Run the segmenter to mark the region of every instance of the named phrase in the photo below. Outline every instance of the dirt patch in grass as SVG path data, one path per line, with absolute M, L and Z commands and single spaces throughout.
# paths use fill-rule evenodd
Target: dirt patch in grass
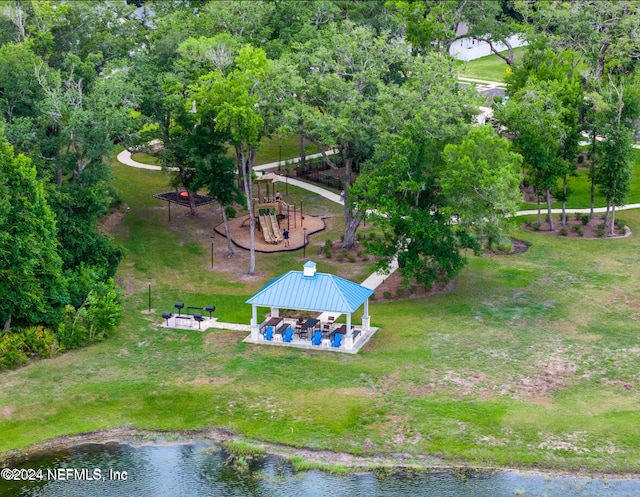
M 414 298 L 419 298 L 448 293 L 455 289 L 457 284 L 457 279 L 447 283 L 435 283 L 429 291 L 423 285 L 410 284 L 405 286 L 402 275 L 396 271 L 387 277 L 375 290 L 373 300 L 378 301 L 390 301 Z
M 212 377 L 210 378 L 197 378 L 191 381 L 186 383 L 199 386 L 204 385 L 224 385 L 233 382 L 235 378 L 229 377 Z
M 112 233 L 120 223 L 124 217 L 129 207 L 124 205 L 123 208 L 113 211 L 109 214 L 103 218 L 99 225 L 99 230 L 104 233 Z
M 2 406 L 4 407 L 0 407 L 0 418 L 6 419 L 10 419 L 12 415 L 16 410 L 16 406 Z
M 505 385 L 500 388 L 500 393 L 519 400 L 525 400 L 543 405 L 549 405 L 551 400 L 551 396 L 554 391 L 567 387 L 573 379 L 578 368 L 576 364 L 561 357 L 550 357 L 547 359 L 536 362 L 534 375 L 523 377 Z

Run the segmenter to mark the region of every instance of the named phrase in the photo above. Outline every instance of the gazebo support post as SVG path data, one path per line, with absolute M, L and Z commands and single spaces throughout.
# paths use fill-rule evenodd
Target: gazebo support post
M 254 304 L 252 304 L 252 313 L 251 324 L 250 329 L 251 327 L 251 339 L 255 341 L 259 340 L 259 325 L 257 321 L 257 306 Z
M 353 349 L 353 333 L 351 329 L 351 313 L 347 313 L 346 316 L 346 326 L 345 345 L 345 349 L 349 350 Z
M 279 317 L 279 308 L 275 307 L 271 307 L 271 317 Z
M 362 319 L 362 331 L 365 332 L 370 331 L 370 318 L 368 310 L 368 306 L 369 300 L 367 297 L 367 299 L 364 303 L 364 313 Z

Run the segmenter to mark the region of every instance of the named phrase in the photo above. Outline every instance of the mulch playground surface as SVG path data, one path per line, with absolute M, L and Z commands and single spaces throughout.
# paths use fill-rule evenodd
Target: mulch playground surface
M 297 212 L 294 218 L 293 212 L 290 216 L 280 219 L 279 223 L 281 234 L 285 229 L 289 229 L 289 246 L 285 246 L 284 241 L 274 244 L 266 242 L 262 233 L 256 229 L 255 232 L 255 250 L 261 252 L 276 252 L 297 250 L 303 247 L 304 241 L 304 228 L 306 228 L 307 239 L 311 234 L 321 231 L 325 229 L 325 223 L 323 218 L 312 216 L 304 214 L 303 220 L 301 214 Z M 250 249 L 250 241 L 249 214 L 229 220 L 229 228 L 232 241 L 236 246 L 248 250 Z M 222 223 L 215 227 L 215 231 L 222 236 L 225 236 L 224 224 Z

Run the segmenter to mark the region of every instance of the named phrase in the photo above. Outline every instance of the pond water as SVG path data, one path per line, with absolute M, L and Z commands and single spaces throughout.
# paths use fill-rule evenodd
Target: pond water
M 466 472 L 462 475 L 447 472 L 425 473 L 396 472 L 389 474 L 359 473 L 346 476 L 337 476 L 318 471 L 295 472 L 288 463 L 271 455 L 250 460 L 244 469 L 227 462 L 228 455 L 202 442 L 182 445 L 133 447 L 121 444 L 82 445 L 65 450 L 35 457 L 13 467 L 23 469 L 19 476 L 32 477 L 39 481 L 17 482 L 0 479 L 0 497 L 9 497 L 184 497 L 217 496 L 297 497 L 302 496 L 362 497 L 381 496 L 478 497 L 535 496 L 542 497 L 639 496 L 640 480 L 608 480 L 567 477 L 549 477 L 509 472 Z

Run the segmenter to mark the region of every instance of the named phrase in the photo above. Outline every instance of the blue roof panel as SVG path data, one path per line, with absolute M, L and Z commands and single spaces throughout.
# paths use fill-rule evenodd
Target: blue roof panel
M 305 277 L 301 271 L 291 271 L 270 282 L 251 298 L 246 303 L 262 306 L 291 309 L 350 313 L 354 312 L 373 294 L 373 290 L 331 274 L 317 273 L 312 277 Z

